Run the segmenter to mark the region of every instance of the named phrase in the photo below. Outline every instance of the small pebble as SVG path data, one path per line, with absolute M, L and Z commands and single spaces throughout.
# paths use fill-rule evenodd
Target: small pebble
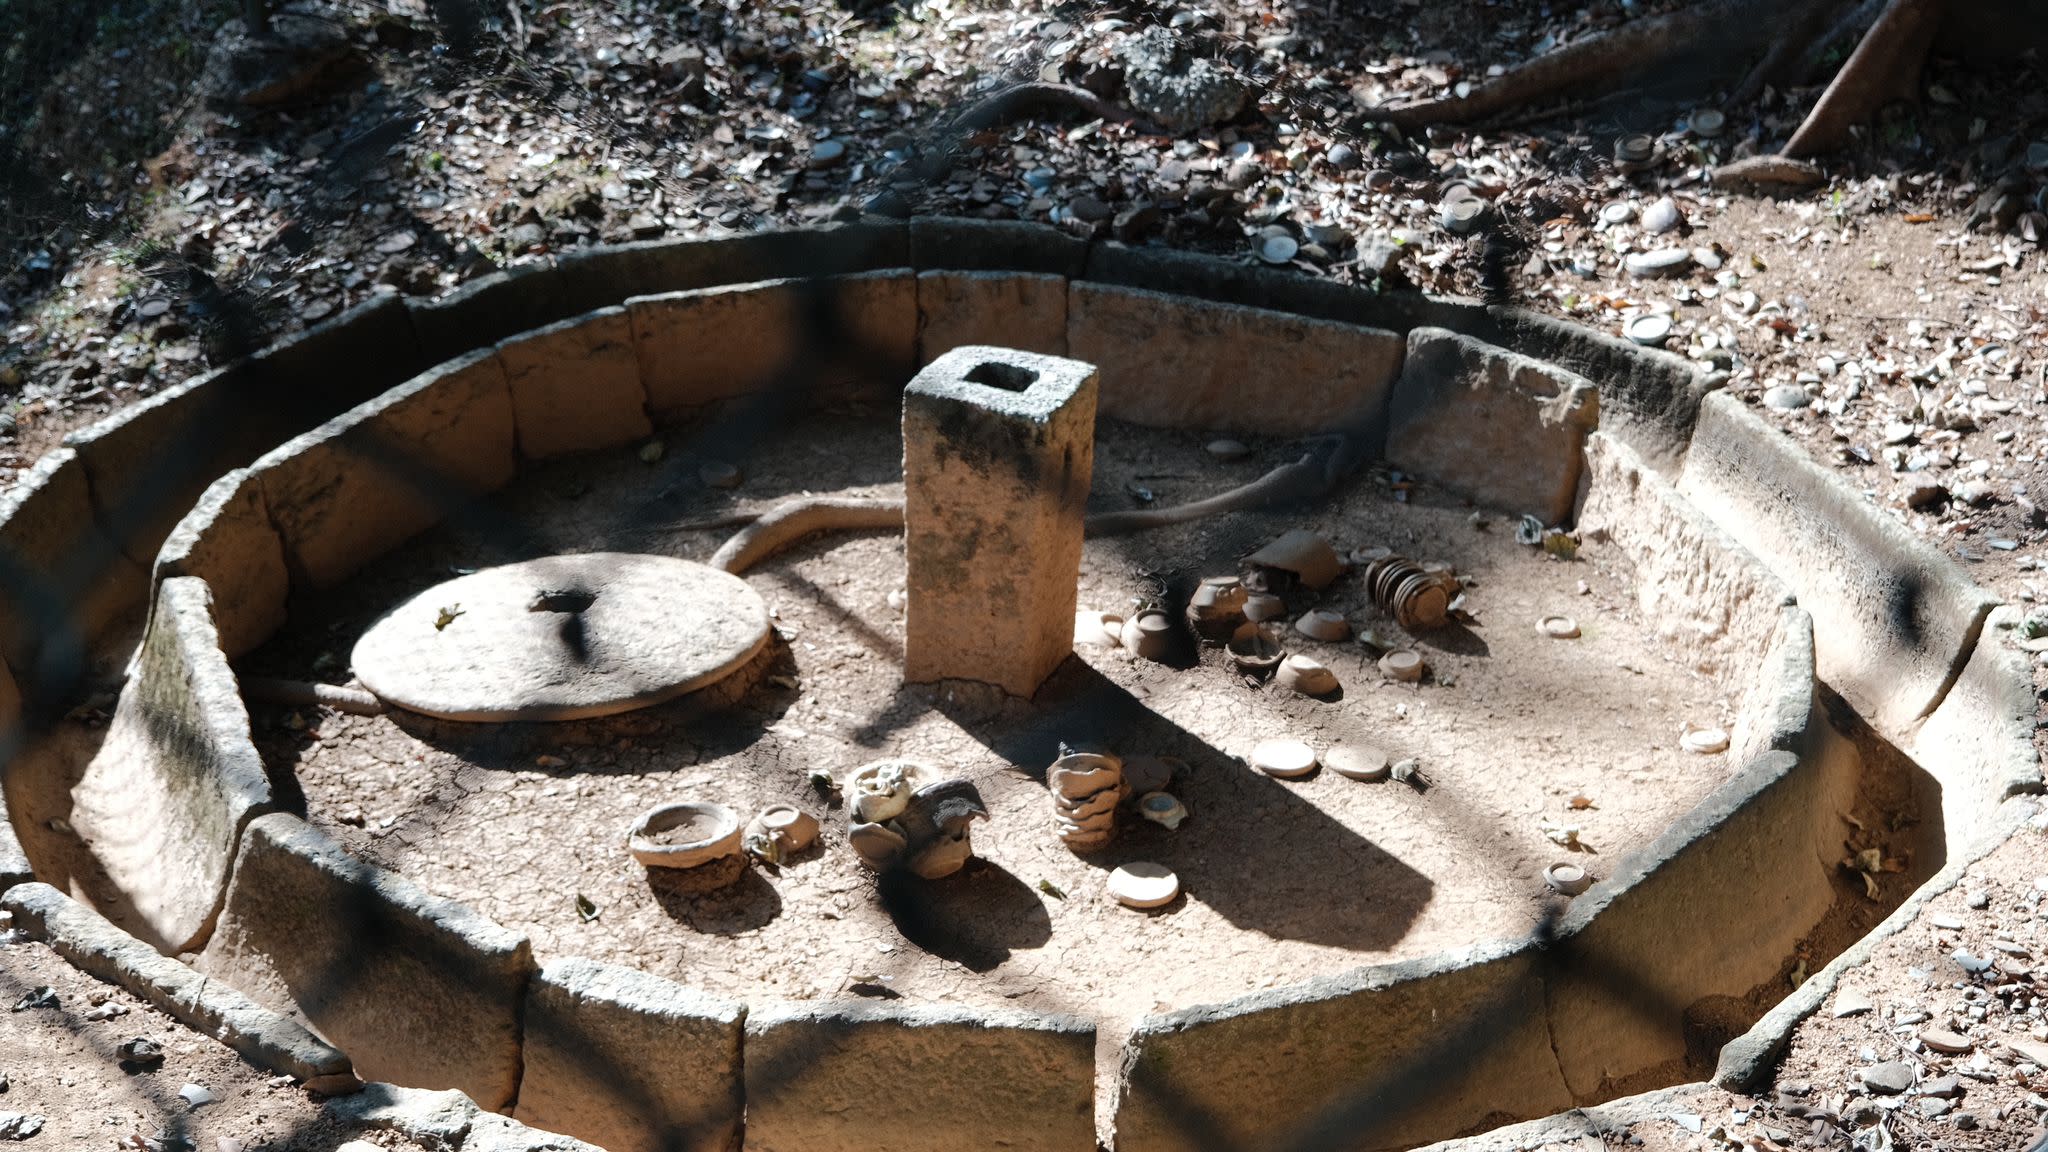
M 1299 243 L 1290 237 L 1282 235 L 1265 236 L 1258 244 L 1258 253 L 1261 259 L 1270 264 L 1286 264 L 1293 260 L 1299 251 Z
M 725 489 L 737 487 L 743 481 L 743 474 L 737 466 L 724 461 L 711 461 L 702 465 L 699 470 L 700 481 L 707 487 Z
M 1251 454 L 1251 449 L 1246 445 L 1238 441 L 1229 439 L 1219 439 L 1208 443 L 1205 449 L 1212 457 L 1224 461 L 1234 461 L 1242 459 Z
M 1795 410 L 1807 407 L 1812 403 L 1812 396 L 1800 387 L 1780 384 L 1766 390 L 1763 399 L 1766 406 L 1778 410 Z
M 1972 1049 L 1973 1043 L 1969 1038 L 1943 1029 L 1929 1029 L 1922 1032 L 1919 1037 L 1922 1044 L 1934 1051 L 1952 1055 L 1967 1053 Z
M 1865 1087 L 1875 1093 L 1896 1095 L 1905 1092 L 1912 1086 L 1914 1078 L 1914 1066 L 1904 1061 L 1893 1061 L 1874 1065 L 1862 1071 L 1862 1080 Z
M 1625 201 L 1616 201 L 1603 206 L 1599 214 L 1602 221 L 1611 225 L 1626 223 L 1634 219 L 1636 215 L 1636 209 L 1633 204 Z
M 846 145 L 837 139 L 829 139 L 815 144 L 808 161 L 808 167 L 814 170 L 822 170 L 835 167 L 846 158 Z
M 203 1105 L 211 1103 L 215 1100 L 215 1096 L 205 1088 L 196 1084 L 188 1083 L 179 1090 L 178 1095 L 187 1103 L 189 1108 L 195 1109 Z
M 1662 234 L 1679 226 L 1683 219 L 1682 214 L 1673 200 L 1667 196 L 1656 201 L 1643 210 L 1640 220 L 1642 228 L 1647 232 L 1653 234 Z
M 1988 891 L 1980 888 L 1971 890 L 1966 896 L 1966 904 L 1968 908 L 1976 910 L 1987 909 L 1990 901 Z
M 1356 166 L 1359 161 L 1359 154 L 1356 148 L 1346 143 L 1339 143 L 1328 150 L 1325 155 L 1326 161 L 1332 166 L 1340 170 L 1347 170 Z
M 1632 275 L 1640 277 L 1657 277 L 1678 274 L 1692 263 L 1691 253 L 1681 248 L 1669 248 L 1645 252 L 1628 254 L 1624 262 L 1625 268 Z

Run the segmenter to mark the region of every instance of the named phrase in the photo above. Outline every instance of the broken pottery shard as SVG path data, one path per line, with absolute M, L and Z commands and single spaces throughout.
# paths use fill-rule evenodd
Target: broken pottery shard
M 906 565 L 905 680 L 917 684 L 955 678 L 980 681 L 1027 698 L 1071 651 L 1085 505 L 1092 474 L 1097 378 L 1094 366 L 1073 360 L 969 344 L 947 352 L 922 370 L 903 393 Z
M 1255 568 L 1274 570 L 1291 574 L 1301 586 L 1312 590 L 1324 588 L 1343 573 L 1343 563 L 1328 542 L 1313 532 L 1303 529 L 1289 531 L 1245 558 L 1244 563 Z

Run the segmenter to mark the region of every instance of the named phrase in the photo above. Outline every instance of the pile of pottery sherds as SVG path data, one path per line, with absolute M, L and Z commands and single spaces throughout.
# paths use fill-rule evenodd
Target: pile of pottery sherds
M 1052 794 L 1056 832 L 1070 849 L 1081 853 L 1099 850 L 1114 840 L 1120 811 L 1127 806 L 1142 818 L 1174 831 L 1188 816 L 1188 809 L 1169 790 L 1177 773 L 1185 772 L 1185 764 L 1171 757 L 1139 755 L 1125 759 L 1108 753 L 1065 749 L 1048 771 L 1048 784 Z
M 631 856 L 650 869 L 660 869 L 670 886 L 686 892 L 708 892 L 731 885 L 742 876 L 749 858 L 778 865 L 814 844 L 820 827 L 816 818 L 789 804 L 771 804 L 743 828 L 737 810 L 714 802 L 685 801 L 658 805 L 643 813 L 628 830 L 627 845 Z
M 885 759 L 866 764 L 849 773 L 843 785 L 849 819 L 848 841 L 864 865 L 879 872 L 901 867 L 924 879 L 937 879 L 956 873 L 972 855 L 971 822 L 989 817 L 976 785 L 963 778 L 947 778 L 931 765 L 909 759 Z

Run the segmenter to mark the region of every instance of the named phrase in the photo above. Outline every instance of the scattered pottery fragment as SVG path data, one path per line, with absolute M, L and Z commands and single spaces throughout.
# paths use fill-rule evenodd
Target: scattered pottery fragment
M 1338 642 L 1350 637 L 1350 624 L 1342 613 L 1324 609 L 1309 611 L 1294 622 L 1295 629 L 1303 635 L 1315 640 L 1325 642 Z
M 1116 808 L 1126 793 L 1123 775 L 1123 764 L 1117 757 L 1103 753 L 1069 752 L 1055 761 L 1048 771 L 1048 782 L 1051 787 L 1056 827 L 1064 843 L 1074 851 L 1089 851 L 1106 846 L 1115 834 Z
M 1277 625 L 1248 624 L 1228 642 L 1227 649 L 1233 665 L 1240 672 L 1255 675 L 1262 675 L 1275 671 L 1285 655 L 1284 646 L 1275 631 Z
M 1244 562 L 1259 579 L 1247 579 L 1246 585 L 1254 591 L 1275 591 L 1275 574 L 1284 575 L 1303 588 L 1318 590 L 1332 583 L 1344 570 L 1343 563 L 1329 543 L 1313 532 L 1295 528 L 1245 558 Z
M 1141 754 L 1124 759 L 1122 767 L 1122 780 L 1127 789 L 1139 795 L 1163 791 L 1169 787 L 1176 775 L 1185 775 L 1187 767 L 1179 758 Z
M 1440 221 L 1445 229 L 1456 234 L 1468 234 L 1475 228 L 1488 209 L 1487 201 L 1468 194 L 1464 197 L 1444 199 L 1439 208 Z
M 1286 611 L 1285 603 L 1281 598 L 1269 593 L 1249 593 L 1241 610 L 1247 621 L 1262 622 L 1278 618 L 1284 615 Z
M 1641 170 L 1649 165 L 1656 156 L 1656 143 L 1654 137 L 1647 133 L 1630 133 L 1617 138 L 1613 149 L 1617 168 L 1625 174 Z
M 1372 746 L 1355 744 L 1339 744 L 1329 749 L 1323 756 L 1323 762 L 1331 771 L 1350 779 L 1368 782 L 1379 782 L 1388 779 L 1390 772 L 1389 760 L 1384 750 Z
M 1263 261 L 1272 264 L 1287 264 L 1299 253 L 1299 244 L 1291 237 L 1284 235 L 1270 235 L 1261 238 L 1258 244 L 1258 254 Z
M 1543 875 L 1545 881 L 1554 890 L 1564 895 L 1573 896 L 1580 894 L 1591 886 L 1592 878 L 1581 866 L 1568 863 L 1556 863 L 1545 868 Z
M 737 487 L 743 481 L 743 474 L 736 465 L 722 461 L 711 461 L 702 465 L 699 470 L 700 481 L 708 487 L 726 489 Z
M 1636 218 L 1637 211 L 1634 205 L 1625 201 L 1615 201 L 1604 205 L 1600 211 L 1600 219 L 1611 226 L 1626 223 Z
M 1213 457 L 1222 461 L 1234 461 L 1242 459 L 1251 454 L 1250 447 L 1238 441 L 1230 439 L 1219 439 L 1207 443 L 1205 450 Z
M 1542 635 L 1557 639 L 1572 639 L 1581 636 L 1580 628 L 1572 617 L 1561 615 L 1542 616 L 1535 626 Z
M 1420 654 L 1408 649 L 1395 649 L 1388 652 L 1380 658 L 1377 665 L 1383 676 L 1390 681 L 1414 683 L 1421 681 L 1425 670 L 1425 664 Z
M 1721 135 L 1725 128 L 1726 120 L 1724 113 L 1715 109 L 1703 108 L 1694 110 L 1687 118 L 1687 128 L 1693 136 L 1703 139 L 1712 139 Z
M 1677 274 L 1691 264 L 1692 256 L 1688 250 L 1681 248 L 1664 248 L 1645 252 L 1631 253 L 1624 258 L 1624 267 L 1633 276 L 1651 278 Z
M 871 869 L 879 871 L 887 868 L 899 858 L 906 844 L 905 838 L 885 824 L 856 823 L 848 831 L 848 842 L 862 862 Z
M 937 767 L 906 759 L 884 759 L 856 768 L 845 777 L 843 790 L 849 799 L 848 842 L 865 865 L 878 871 L 904 866 L 920 877 L 934 880 L 958 870 L 972 854 L 968 825 L 989 815 L 972 781 L 945 778 Z
M 1766 406 L 1774 409 L 1788 411 L 1806 408 L 1812 404 L 1813 398 L 1806 390 L 1795 385 L 1779 384 L 1769 388 L 1764 392 L 1763 401 Z
M 1149 611 L 1125 622 L 1122 631 L 1122 646 L 1131 653 L 1142 658 L 1157 661 L 1165 659 L 1171 652 L 1173 640 L 1171 620 L 1163 612 Z
M 1282 661 L 1276 674 L 1276 680 L 1280 685 L 1303 695 L 1318 697 L 1334 693 L 1339 687 L 1339 680 L 1328 667 L 1306 655 L 1293 654 Z
M 1174 831 L 1187 816 L 1186 808 L 1179 799 L 1164 791 L 1154 791 L 1141 796 L 1138 803 L 1139 813 L 1147 820 L 1161 825 Z
M 1642 346 L 1659 347 L 1667 341 L 1671 333 L 1672 325 L 1669 315 L 1658 313 L 1646 313 L 1630 319 L 1624 326 L 1624 336 L 1632 342 Z
M 1681 736 L 1681 745 L 1686 751 L 1699 754 L 1713 754 L 1725 751 L 1729 744 L 1729 737 L 1726 731 L 1717 727 L 1695 727 L 1688 725 Z
M 1074 643 L 1078 645 L 1094 645 L 1121 646 L 1124 618 L 1116 614 L 1082 610 L 1075 613 Z
M 1132 908 L 1149 909 L 1166 905 L 1178 897 L 1180 888 L 1177 876 L 1168 868 L 1152 862 L 1135 861 L 1118 867 L 1112 873 L 1106 885 L 1110 895 L 1120 903 Z
M 1376 606 L 1394 617 L 1403 628 L 1414 631 L 1438 628 L 1447 623 L 1450 606 L 1460 590 L 1457 578 L 1446 566 L 1419 564 L 1406 558 L 1388 553 L 1365 562 L 1360 570 L 1361 577 Z
M 1212 576 L 1204 579 L 1191 597 L 1186 613 L 1189 625 L 1203 640 L 1219 644 L 1227 641 L 1245 622 L 1244 606 L 1249 594 L 1236 576 Z
M 1253 749 L 1250 760 L 1252 766 L 1262 772 L 1278 778 L 1298 778 L 1313 772 L 1317 765 L 1317 757 L 1312 747 L 1300 740 L 1281 738 L 1260 741 Z
M 848 780 L 845 791 L 852 801 L 852 814 L 855 819 L 867 823 L 879 823 L 894 819 L 907 806 L 909 797 L 918 785 L 913 766 L 903 761 L 883 761 L 857 770 Z
M 915 875 L 925 879 L 939 879 L 958 871 L 972 855 L 970 828 L 973 820 L 989 818 L 987 810 L 974 783 L 956 777 L 918 788 L 896 823 L 906 840 L 902 860 Z
M 737 811 L 725 805 L 707 802 L 686 801 L 659 805 L 648 810 L 637 819 L 628 835 L 628 849 L 635 859 L 650 868 L 692 869 L 741 852 L 742 829 Z
M 790 804 L 774 804 L 763 810 L 747 827 L 743 842 L 748 853 L 766 862 L 780 864 L 790 857 L 803 851 L 816 841 L 819 833 L 819 821 L 814 817 Z

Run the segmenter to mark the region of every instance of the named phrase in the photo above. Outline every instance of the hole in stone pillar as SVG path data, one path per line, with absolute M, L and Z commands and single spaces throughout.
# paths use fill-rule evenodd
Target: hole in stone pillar
M 996 362 L 985 362 L 977 365 L 966 374 L 967 381 L 1006 391 L 1020 393 L 1029 389 L 1039 376 L 1035 370 L 1015 365 Z

